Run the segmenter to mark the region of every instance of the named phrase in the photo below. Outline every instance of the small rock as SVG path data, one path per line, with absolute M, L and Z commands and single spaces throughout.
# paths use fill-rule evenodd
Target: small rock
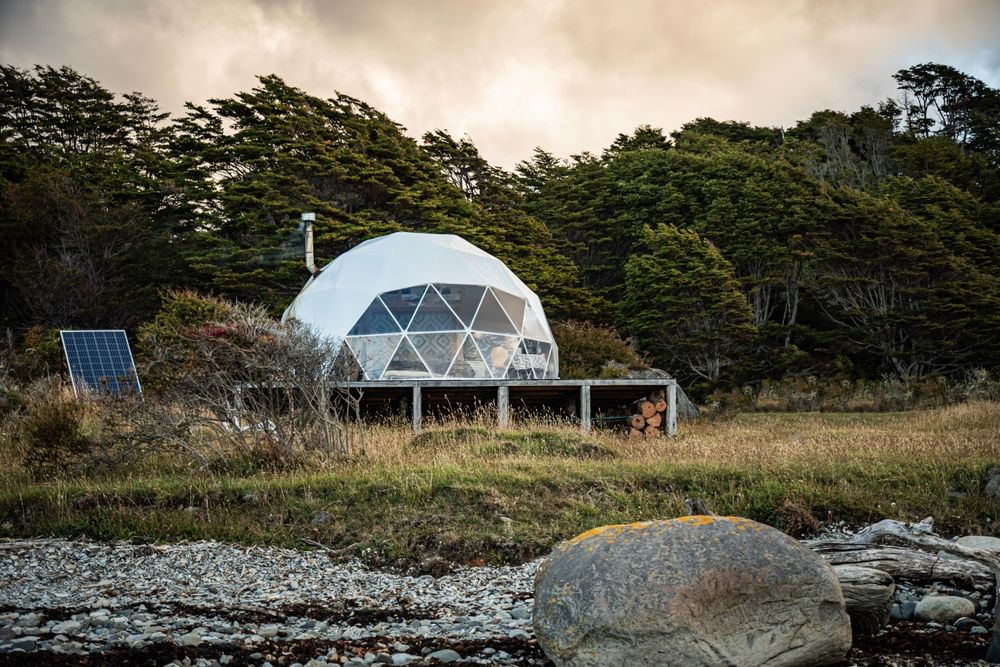
M 531 619 L 531 610 L 524 607 L 518 607 L 511 610 L 510 613 L 511 618 L 520 620 Z
M 35 650 L 36 646 L 36 640 L 31 637 L 21 637 L 13 640 L 10 645 L 10 649 L 28 652 Z
M 926 596 L 917 603 L 914 612 L 916 618 L 921 620 L 949 622 L 962 617 L 974 615 L 976 611 L 975 604 L 965 598 L 954 596 Z
M 511 639 L 515 639 L 527 641 L 531 638 L 530 634 L 522 629 L 516 628 L 509 631 L 508 635 Z
M 263 637 L 268 638 L 273 638 L 277 636 L 280 631 L 280 627 L 276 624 L 266 624 L 259 627 L 257 634 Z
M 203 640 L 201 634 L 197 631 L 193 631 L 182 635 L 175 640 L 175 643 L 181 646 L 200 646 Z
M 915 609 L 917 603 L 914 601 L 906 601 L 900 605 L 902 617 L 903 620 L 912 620 L 915 616 Z
M 66 621 L 60 622 L 53 626 L 52 630 L 54 634 L 72 634 L 80 631 L 83 625 L 78 621 L 68 620 Z
M 988 629 L 980 625 L 977 625 L 969 629 L 969 635 L 984 635 L 988 633 Z
M 461 660 L 461 655 L 452 649 L 442 649 L 431 653 L 426 656 L 426 659 L 431 660 L 436 660 L 443 663 L 449 663 Z
M 391 656 L 391 665 L 397 666 L 406 665 L 421 659 L 419 657 L 406 653 L 396 653 Z

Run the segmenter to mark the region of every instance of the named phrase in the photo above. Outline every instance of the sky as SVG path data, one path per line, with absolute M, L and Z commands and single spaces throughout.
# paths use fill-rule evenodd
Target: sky
M 509 169 L 539 146 L 561 157 L 586 151 L 599 152 L 619 135 L 645 123 L 671 131 L 699 116 L 786 128 L 822 109 L 852 111 L 895 94 L 893 72 L 923 62 L 947 63 L 996 87 L 1000 85 L 1000 0 L 275 0 L 0 0 L 0 62 L 17 66 L 68 65 L 117 92 L 142 91 L 171 113 L 181 113 L 184 101 L 200 103 L 254 87 L 257 75 L 273 73 L 314 95 L 326 97 L 337 91 L 362 99 L 404 125 L 412 137 L 437 128 L 471 138 L 489 161 Z

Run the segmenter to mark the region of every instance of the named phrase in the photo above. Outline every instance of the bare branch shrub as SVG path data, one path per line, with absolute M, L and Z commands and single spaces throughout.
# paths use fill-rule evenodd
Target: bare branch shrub
M 341 342 L 328 340 L 297 322 L 277 323 L 261 307 L 242 304 L 226 304 L 223 321 L 198 325 L 162 323 L 144 333 L 143 347 L 148 351 L 151 372 L 156 373 L 157 366 L 169 368 L 170 383 L 162 390 L 163 398 L 176 407 L 197 432 L 208 433 L 237 455 L 257 457 L 278 464 L 289 463 L 299 452 L 316 451 L 346 456 L 364 449 L 360 430 L 345 427 L 350 415 L 357 416 L 357 401 L 343 384 L 353 369 L 345 361 L 350 356 L 341 354 Z

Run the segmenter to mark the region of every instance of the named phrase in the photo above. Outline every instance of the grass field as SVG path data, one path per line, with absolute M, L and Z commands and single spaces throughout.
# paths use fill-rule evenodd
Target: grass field
M 1000 503 L 981 494 L 984 471 L 991 464 L 1000 464 L 1000 404 L 978 402 L 929 411 L 873 414 L 747 414 L 725 421 L 682 425 L 679 437 L 636 442 L 609 433 L 583 437 L 569 425 L 526 423 L 501 433 L 482 425 L 441 424 L 414 437 L 405 427 L 373 427 L 366 432 L 367 454 L 347 460 L 312 455 L 288 471 L 243 473 L 193 469 L 171 456 L 153 457 L 125 469 L 99 470 L 64 479 L 33 483 L 19 462 L 23 452 L 0 452 L 0 536 L 86 536 L 98 539 L 144 538 L 158 541 L 212 539 L 303 547 L 322 545 L 376 564 L 429 567 L 427 558 L 466 563 L 512 563 L 544 554 L 558 541 L 600 524 L 684 515 L 684 498 L 702 498 L 717 513 L 747 516 L 795 533 L 808 532 L 817 521 L 862 524 L 883 518 L 918 519 L 932 515 L 940 533 L 995 533 L 1000 517 Z

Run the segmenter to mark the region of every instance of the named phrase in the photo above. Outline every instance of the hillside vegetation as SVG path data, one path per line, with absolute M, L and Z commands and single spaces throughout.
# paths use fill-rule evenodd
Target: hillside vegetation
M 550 318 L 601 326 L 632 343 L 648 364 L 669 370 L 699 397 L 716 390 L 808 377 L 851 382 L 892 377 L 909 384 L 997 370 L 1000 352 L 1000 91 L 947 65 L 927 63 L 894 73 L 899 95 L 858 109 L 818 111 L 789 128 L 756 127 L 743 122 L 698 118 L 669 133 L 646 125 L 610 138 L 604 151 L 559 158 L 539 148 L 509 172 L 485 161 L 471 140 L 435 130 L 416 140 L 384 113 L 344 93 L 325 100 L 288 85 L 276 75 L 261 76 L 256 87 L 170 117 L 140 93 L 118 95 L 68 67 L 0 68 L 0 328 L 11 331 L 10 347 L 31 352 L 59 327 L 124 327 L 133 332 L 156 316 L 165 289 L 183 288 L 260 305 L 279 313 L 304 284 L 298 217 L 302 210 L 318 213 L 316 256 L 325 263 L 365 239 L 397 230 L 457 233 L 501 258 L 540 295 Z M 20 364 L 7 382 L 22 382 L 59 366 Z

